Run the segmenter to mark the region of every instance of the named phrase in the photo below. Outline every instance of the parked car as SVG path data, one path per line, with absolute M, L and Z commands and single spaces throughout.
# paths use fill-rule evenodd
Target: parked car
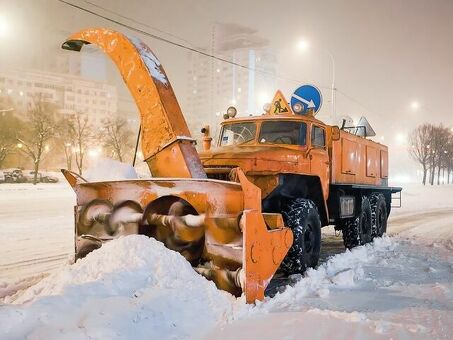
M 57 177 L 49 173 L 42 173 L 42 182 L 45 183 L 56 183 L 60 180 Z
M 32 183 L 33 183 L 34 179 L 35 170 L 24 170 L 23 173 L 24 177 L 25 177 L 27 182 Z M 37 183 L 42 182 L 42 175 L 39 171 L 37 174 Z
M 12 183 L 22 183 L 27 182 L 27 178 L 24 175 L 21 169 L 16 168 L 13 168 L 9 169 L 4 169 L 3 172 L 5 176 L 5 182 Z

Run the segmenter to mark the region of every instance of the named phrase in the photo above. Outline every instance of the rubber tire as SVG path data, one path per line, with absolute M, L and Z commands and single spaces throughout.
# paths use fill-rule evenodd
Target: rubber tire
M 383 194 L 379 193 L 374 193 L 370 195 L 370 202 L 372 214 L 371 213 L 372 229 L 372 238 L 376 237 L 380 237 L 386 232 L 387 228 L 387 221 L 388 217 L 387 208 L 387 203 L 385 198 Z
M 286 227 L 292 228 L 294 239 L 293 244 L 285 258 L 281 264 L 280 269 L 289 275 L 305 272 L 307 268 L 311 267 L 313 268 L 317 266 L 319 260 L 321 241 L 321 220 L 316 206 L 313 201 L 306 199 L 298 198 L 290 202 L 282 212 Z
M 344 244 L 346 248 L 351 249 L 357 246 L 363 245 L 372 241 L 371 224 L 371 209 L 370 202 L 367 196 L 362 196 L 362 200 L 360 210 L 357 216 L 344 222 L 342 231 Z

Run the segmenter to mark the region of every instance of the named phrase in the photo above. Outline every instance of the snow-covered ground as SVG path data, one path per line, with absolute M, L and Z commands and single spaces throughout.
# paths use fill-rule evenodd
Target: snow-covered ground
M 160 243 L 142 236 L 130 236 L 111 242 L 74 265 L 66 264 L 73 248 L 73 219 L 72 208 L 75 198 L 69 187 L 63 183 L 43 185 L 0 185 L 0 283 L 0 296 L 4 296 L 0 311 L 0 338 L 61 339 L 89 338 L 100 339 L 125 338 L 229 338 L 344 339 L 450 338 L 453 330 L 453 185 L 433 188 L 406 184 L 403 196 L 403 208 L 393 210 L 388 231 L 391 236 L 377 239 L 375 243 L 344 252 L 339 239 L 334 237 L 331 228 L 323 232 L 323 261 L 316 270 L 310 270 L 301 278 L 294 278 L 294 284 L 275 296 L 253 306 L 246 305 L 243 298 L 235 299 L 195 273 L 181 256 L 164 248 Z M 47 277 L 41 273 L 51 270 Z
M 14 280 L 40 274 L 59 267 L 68 261 L 68 256 L 73 253 L 74 245 L 74 226 L 73 207 L 75 203 L 75 194 L 66 182 L 61 182 L 54 184 L 46 184 L 42 183 L 35 186 L 31 184 L 0 184 L 0 282 Z

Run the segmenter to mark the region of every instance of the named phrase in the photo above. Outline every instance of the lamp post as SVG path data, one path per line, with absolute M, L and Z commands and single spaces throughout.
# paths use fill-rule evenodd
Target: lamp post
M 331 90 L 332 110 L 332 114 L 334 122 L 335 123 L 337 122 L 336 111 L 336 97 L 335 78 L 335 60 L 333 55 L 329 50 L 325 50 L 328 55 L 329 55 L 332 65 L 332 79 Z
M 333 55 L 330 51 L 326 49 L 321 49 L 329 56 L 330 62 L 331 60 L 332 75 L 331 90 L 332 112 L 332 117 L 335 123 L 336 123 L 337 119 L 336 114 L 336 97 L 335 76 L 336 72 L 335 67 L 336 66 L 335 59 Z M 303 39 L 299 41 L 297 46 L 299 50 L 305 52 L 303 51 L 309 50 L 308 49 L 310 45 L 308 41 L 304 39 Z

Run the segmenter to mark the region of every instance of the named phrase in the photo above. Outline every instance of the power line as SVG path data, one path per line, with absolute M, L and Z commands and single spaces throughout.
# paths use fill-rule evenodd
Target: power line
M 135 19 L 116 12 L 112 10 L 99 5 L 90 1 L 83 0 L 83 1 L 93 7 L 95 7 L 102 10 L 106 12 L 127 20 L 131 22 L 135 23 L 166 35 L 187 43 L 190 45 L 194 46 L 191 42 L 179 36 L 175 35 L 171 33 L 150 25 L 139 21 Z M 201 50 L 205 50 L 207 49 L 199 48 L 201 47 L 196 47 L 197 49 Z
M 98 17 L 110 22 L 114 23 L 118 25 L 152 38 L 166 43 L 213 59 L 235 66 L 245 69 L 261 73 L 270 75 L 280 79 L 289 81 L 300 84 L 303 81 L 296 79 L 287 77 L 279 75 L 267 70 L 258 68 L 252 68 L 248 66 L 229 60 L 225 58 L 214 55 L 196 48 L 192 47 L 182 44 L 143 30 L 130 25 L 108 17 L 99 13 L 93 11 L 89 9 L 69 2 L 64 0 L 56 0 L 69 6 Z M 323 86 L 318 87 L 325 89 L 330 89 L 329 87 Z M 116 14 L 122 16 L 112 11 L 109 11 Z M 142 24 L 135 20 L 133 20 L 137 23 Z
M 106 16 L 89 9 L 64 0 L 56 0 L 64 4 L 108 21 L 131 30 L 149 37 L 177 47 L 202 55 L 209 58 L 248 70 L 270 75 L 280 79 L 300 84 L 304 82 L 297 79 L 279 75 L 267 70 L 258 68 L 253 68 L 227 59 L 204 51 L 200 48 L 191 47 L 168 39 L 149 32 Z M 92 6 L 137 24 L 144 26 L 192 45 L 189 41 L 178 36 L 154 27 L 101 6 L 86 0 L 84 2 Z M 359 101 L 337 88 L 334 90 L 343 95 L 344 97 L 357 104 L 367 111 L 374 114 L 374 112 L 368 108 Z M 331 90 L 331 87 L 323 86 L 317 86 L 323 89 Z
M 342 95 L 346 98 L 355 103 L 363 109 L 368 112 L 374 114 L 376 114 L 377 113 L 369 109 L 363 104 L 359 101 L 342 91 L 338 89 L 335 89 L 338 93 Z

